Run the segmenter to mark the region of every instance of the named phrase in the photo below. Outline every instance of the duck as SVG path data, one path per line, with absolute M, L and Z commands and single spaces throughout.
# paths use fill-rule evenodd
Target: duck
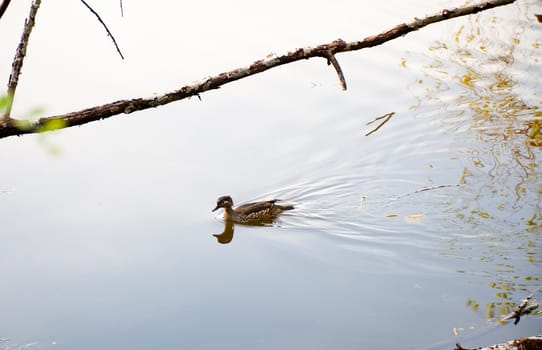
M 270 224 L 284 211 L 295 209 L 293 205 L 280 205 L 275 203 L 281 200 L 275 199 L 244 204 L 233 209 L 233 201 L 231 196 L 227 195 L 218 198 L 216 206 L 212 211 L 214 212 L 220 208 L 224 208 L 224 219 L 226 222 L 230 222 L 247 225 L 263 225 Z

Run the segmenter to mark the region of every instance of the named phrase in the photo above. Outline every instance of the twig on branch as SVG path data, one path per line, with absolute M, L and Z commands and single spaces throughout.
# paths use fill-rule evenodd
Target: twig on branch
M 121 17 L 123 17 L 123 4 L 122 0 L 120 0 L 120 7 Z
M 115 46 L 117 51 L 122 59 L 124 59 L 124 57 L 114 37 L 103 20 L 101 18 L 97 12 L 89 5 L 83 0 L 80 1 L 94 14 L 105 29 L 106 30 L 108 35 L 112 40 Z M 122 13 L 122 0 L 121 2 L 121 15 Z
M 121 100 L 71 113 L 42 118 L 35 123 L 23 123 L 11 120 L 6 127 L 0 127 L 0 138 L 11 136 L 50 130 L 47 126 L 50 122 L 65 127 L 79 125 L 106 118 L 123 113 L 127 114 L 138 111 L 163 105 L 194 96 L 198 96 L 203 92 L 219 88 L 224 85 L 246 77 L 260 73 L 275 67 L 310 58 L 319 57 L 328 59 L 333 65 L 339 76 L 342 86 L 346 87 L 342 70 L 333 56 L 338 53 L 353 51 L 376 46 L 404 35 L 433 23 L 449 19 L 476 13 L 489 9 L 512 3 L 516 0 L 490 0 L 479 4 L 444 10 L 420 19 L 416 18 L 409 23 L 400 24 L 386 31 L 359 41 L 347 42 L 340 39 L 314 47 L 300 48 L 280 56 L 268 56 L 245 67 L 234 69 L 189 85 L 184 86 L 177 90 L 148 98 L 136 98 L 128 100 Z
M 366 125 L 369 125 L 379 120 L 384 119 L 378 126 L 369 132 L 364 135 L 367 136 L 368 136 L 377 131 L 386 123 L 388 122 L 395 113 L 396 112 L 391 112 L 379 117 L 377 117 L 373 120 L 367 123 Z
M 41 2 L 41 0 L 34 0 L 31 6 L 29 15 L 25 22 L 21 39 L 16 51 L 12 66 L 12 70 L 9 79 L 7 89 L 7 95 L 8 99 L 6 109 L 3 116 L 0 116 L 0 128 L 8 126 L 10 123 L 10 116 L 15 93 L 18 83 L 19 76 L 22 68 L 27 48 L 30 35 L 35 23 L 35 18 Z
M 328 61 L 328 65 L 331 63 L 335 69 L 338 75 L 343 92 L 347 90 L 346 82 L 341 68 L 333 53 L 329 52 L 327 57 Z
M 3 0 L 1 4 L 0 5 L 0 18 L 1 18 L 7 9 L 8 6 L 10 2 L 10 0 Z

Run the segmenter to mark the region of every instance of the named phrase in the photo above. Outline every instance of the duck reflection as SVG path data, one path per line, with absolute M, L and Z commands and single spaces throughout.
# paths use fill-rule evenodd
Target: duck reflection
M 233 208 L 233 201 L 231 197 L 227 195 L 218 198 L 216 206 L 212 211 L 214 212 L 220 208 L 224 208 L 224 220 L 225 224 L 224 231 L 219 234 L 213 234 L 217 239 L 219 243 L 224 244 L 232 242 L 234 231 L 234 224 L 238 224 L 256 226 L 263 226 L 272 224 L 277 217 L 284 211 L 289 210 L 293 210 L 295 206 L 289 205 L 280 205 L 275 203 L 281 200 L 276 199 L 264 201 L 249 203 Z
M 234 226 L 233 222 L 229 221 L 225 221 L 224 231 L 221 233 L 213 234 L 213 236 L 217 238 L 218 243 L 225 244 L 227 244 L 231 242 L 233 238 L 234 232 Z

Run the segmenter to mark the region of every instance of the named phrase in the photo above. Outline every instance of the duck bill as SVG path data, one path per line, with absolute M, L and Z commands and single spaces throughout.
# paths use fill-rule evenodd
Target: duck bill
M 218 205 L 211 211 L 213 212 L 219 209 L 220 208 Z

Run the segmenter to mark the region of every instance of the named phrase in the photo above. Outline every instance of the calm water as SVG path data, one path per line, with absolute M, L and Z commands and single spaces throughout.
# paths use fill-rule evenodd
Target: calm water
M 195 99 L 50 134 L 0 140 L 0 284 L 0 348 L 79 349 L 157 348 L 220 349 L 451 349 L 456 342 L 475 347 L 541 332 L 541 317 L 524 317 L 518 325 L 498 326 L 495 320 L 540 286 L 542 255 L 542 152 L 540 138 L 541 25 L 533 14 L 542 13 L 540 2 L 524 1 L 510 7 L 430 27 L 369 51 L 338 55 L 350 90 L 342 92 L 334 72 L 317 59 L 283 67 L 202 95 L 203 101 Z M 19 115 L 27 115 L 33 106 L 43 106 L 47 114 L 60 113 L 114 100 L 165 91 L 203 77 L 246 64 L 263 56 L 342 37 L 349 40 L 373 34 L 401 22 L 442 8 L 445 2 L 422 2 L 416 10 L 402 2 L 384 2 L 370 10 L 357 3 L 310 2 L 315 14 L 305 17 L 306 5 L 281 4 L 265 13 L 218 8 L 207 16 L 204 8 L 133 8 L 125 1 L 125 17 L 119 20 L 118 9 L 98 0 L 128 59 L 120 63 L 101 28 L 76 4 L 43 4 L 16 103 Z M 230 193 L 237 203 L 276 197 L 297 206 L 271 227 L 236 226 L 228 244 L 220 244 L 213 235 L 225 231 L 220 214 L 210 213 L 218 196 Z M 26 4 L 14 4 L 0 24 L 0 34 L 16 46 Z M 363 136 L 378 125 L 369 121 L 390 112 L 396 113 L 381 129 L 369 136 Z M 8 77 L 12 50 L 0 56 L 2 76 Z M 67 23 L 57 24 L 57 11 L 64 11 Z M 204 19 L 212 28 L 193 31 Z

